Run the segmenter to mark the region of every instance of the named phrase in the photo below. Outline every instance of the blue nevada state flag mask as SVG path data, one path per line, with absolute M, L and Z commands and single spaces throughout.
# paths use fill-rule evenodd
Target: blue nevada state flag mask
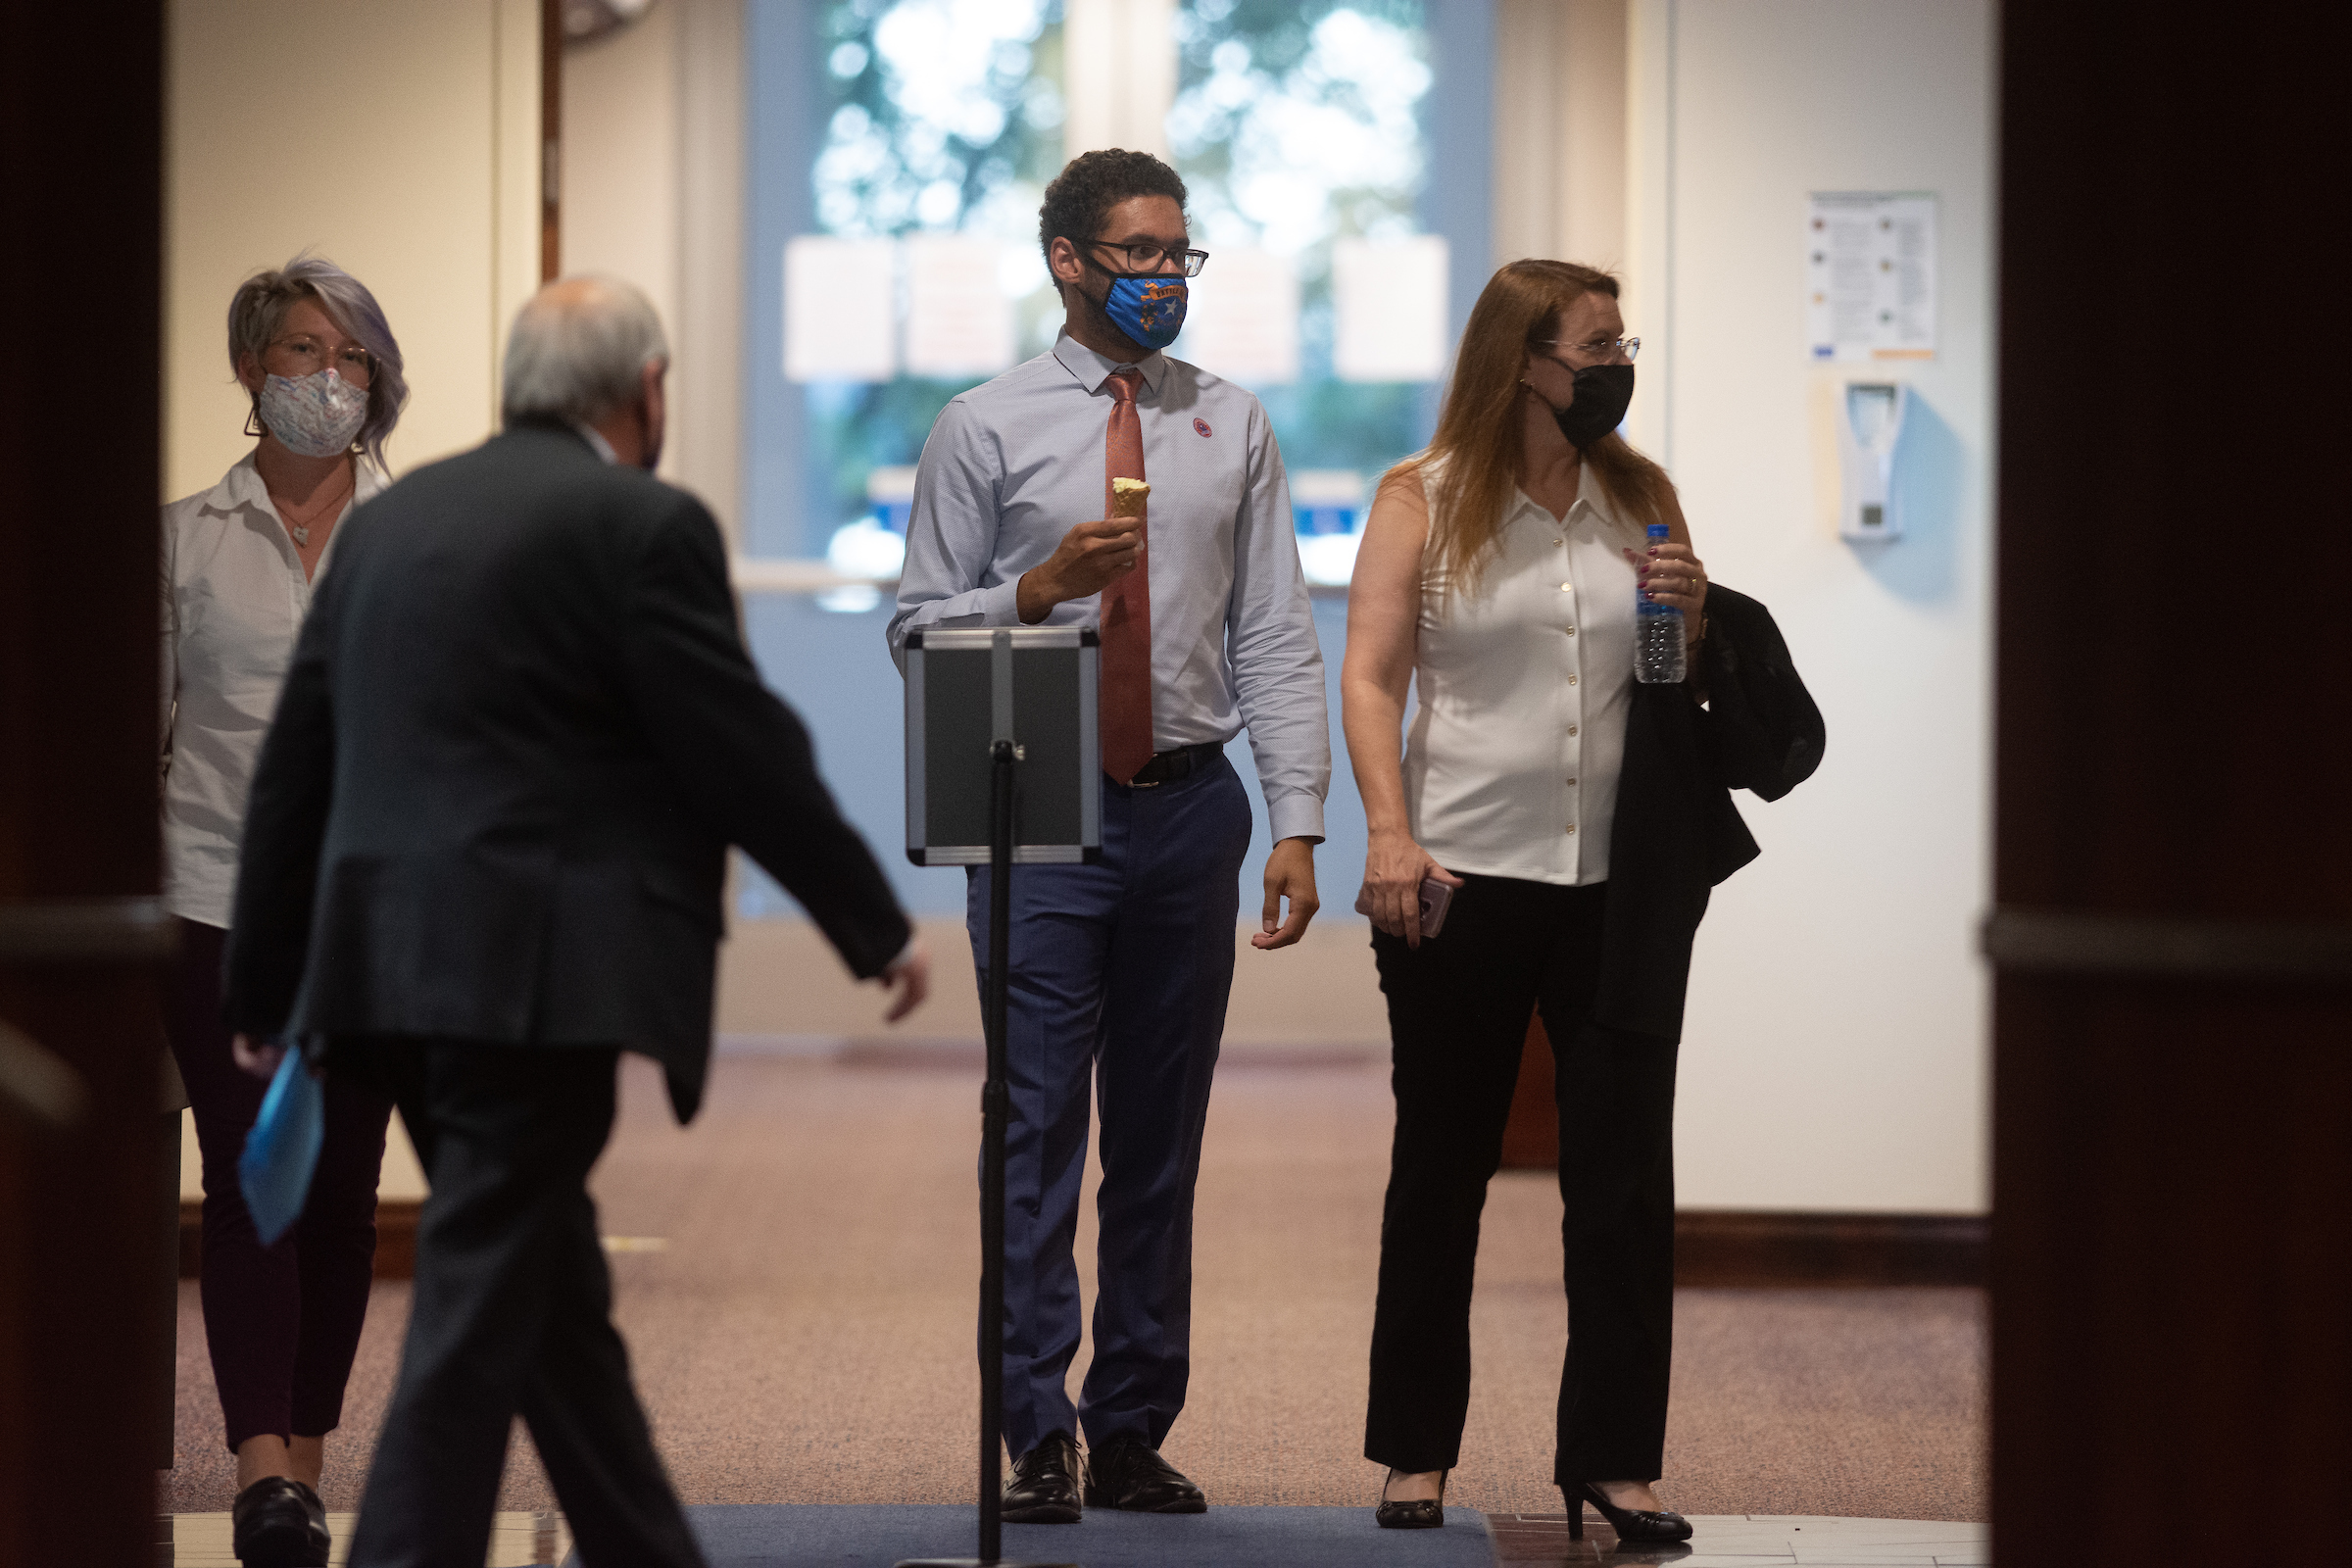
M 1178 336 L 1187 315 L 1188 287 L 1183 276 L 1166 274 L 1114 274 L 1103 309 L 1113 324 L 1134 341 L 1152 349 L 1164 349 Z

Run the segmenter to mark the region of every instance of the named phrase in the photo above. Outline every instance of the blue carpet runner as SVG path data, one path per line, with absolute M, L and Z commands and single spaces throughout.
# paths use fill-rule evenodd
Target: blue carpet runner
M 1085 1568 L 1494 1568 L 1494 1553 L 1482 1513 L 1472 1507 L 1450 1507 L 1445 1529 L 1384 1532 L 1375 1526 L 1370 1507 L 1213 1507 L 1203 1515 L 1170 1516 L 1092 1510 L 1080 1525 L 1005 1525 L 1005 1558 L 1076 1563 Z M 887 1568 L 904 1557 L 974 1555 L 977 1536 L 976 1509 L 967 1505 L 695 1505 L 685 1509 L 712 1568 Z M 566 1564 L 579 1568 L 576 1551 Z

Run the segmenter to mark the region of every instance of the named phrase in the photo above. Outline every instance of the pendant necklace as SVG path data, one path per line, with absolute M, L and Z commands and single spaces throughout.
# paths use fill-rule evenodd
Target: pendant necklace
M 339 489 L 327 502 L 315 509 L 300 523 L 292 522 L 290 509 L 273 495 L 272 501 L 277 501 L 280 514 L 290 534 L 299 548 L 307 548 L 310 541 L 311 525 L 331 509 L 339 505 L 348 493 L 347 489 Z

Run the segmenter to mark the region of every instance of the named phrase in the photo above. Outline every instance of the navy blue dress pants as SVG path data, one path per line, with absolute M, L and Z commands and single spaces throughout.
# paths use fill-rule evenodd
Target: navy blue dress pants
M 1016 1457 L 1057 1431 L 1099 1445 L 1114 1437 L 1138 1437 L 1156 1447 L 1180 1412 L 1188 1386 L 1193 1205 L 1209 1092 L 1224 1023 L 1234 960 L 1239 872 L 1250 836 L 1250 811 L 1243 784 L 1221 754 L 1186 778 L 1152 788 L 1103 785 L 1102 858 L 1094 865 L 1019 865 L 1012 873 L 1007 1055 L 1009 1067 L 1004 1438 Z M 1079 1284 L 1073 1249 L 1090 1124 L 1090 1092 L 1100 1104 L 1102 1176 L 1092 1358 L 1075 1406 L 1064 1386 L 1081 1338 Z M 990 873 L 976 869 L 967 884 L 967 923 L 986 997 Z

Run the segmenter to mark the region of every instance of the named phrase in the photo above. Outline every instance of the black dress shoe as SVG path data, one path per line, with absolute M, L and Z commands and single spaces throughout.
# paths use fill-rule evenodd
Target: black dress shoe
M 1443 1497 L 1449 1472 L 1441 1472 L 1440 1496 L 1434 1499 L 1390 1499 L 1386 1494 L 1388 1483 L 1397 1474 L 1392 1467 L 1384 1481 L 1382 1497 L 1376 1506 L 1375 1514 L 1377 1526 L 1387 1529 L 1426 1529 L 1443 1527 L 1445 1520 Z
M 1012 1478 L 1004 1492 L 1002 1518 L 1012 1523 L 1077 1523 L 1082 1517 L 1077 1472 L 1078 1456 L 1075 1443 L 1069 1436 L 1057 1432 L 1050 1435 L 1014 1461 Z
M 1571 1540 L 1583 1539 L 1583 1503 L 1590 1501 L 1614 1529 L 1621 1544 L 1674 1543 L 1690 1540 L 1693 1529 L 1684 1517 L 1675 1512 L 1618 1508 L 1612 1504 L 1593 1483 L 1561 1483 L 1568 1509 Z
M 239 1562 L 249 1568 L 327 1568 L 331 1541 L 320 1499 L 308 1485 L 283 1477 L 268 1477 L 241 1490 L 232 1503 L 232 1549 Z
M 1085 1502 L 1089 1505 L 1128 1511 L 1193 1515 L 1206 1511 L 1207 1504 L 1200 1488 L 1166 1462 L 1155 1449 L 1139 1438 L 1123 1436 L 1090 1447 L 1086 1463 Z

